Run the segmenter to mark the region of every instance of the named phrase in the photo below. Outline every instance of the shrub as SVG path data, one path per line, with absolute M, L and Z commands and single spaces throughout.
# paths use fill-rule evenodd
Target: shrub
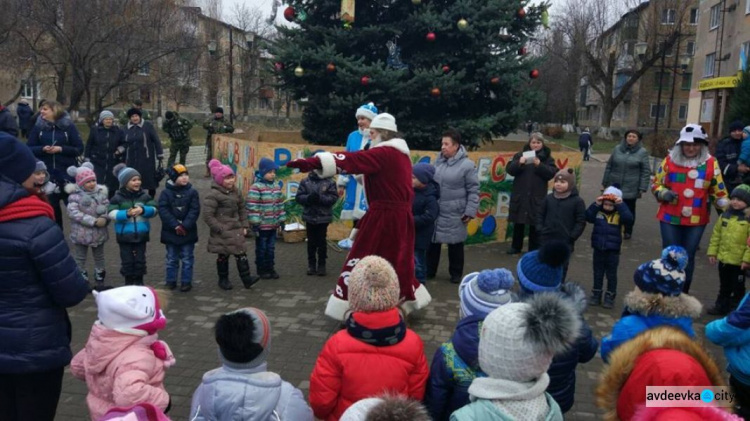
M 665 157 L 667 155 L 668 151 L 674 144 L 679 135 L 679 131 L 660 131 L 657 135 L 652 132 L 644 135 L 644 145 L 651 155 L 661 158 Z
M 544 129 L 543 134 L 546 136 L 556 139 L 561 139 L 563 138 L 565 133 L 562 127 L 563 126 L 556 125 L 552 125 L 550 126 L 546 126 Z

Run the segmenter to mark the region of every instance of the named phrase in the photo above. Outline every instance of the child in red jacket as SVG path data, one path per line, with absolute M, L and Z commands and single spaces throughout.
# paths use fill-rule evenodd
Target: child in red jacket
M 395 270 L 385 259 L 377 256 L 368 256 L 355 263 L 349 281 L 349 303 L 352 311 L 345 322 L 346 329 L 338 332 L 327 341 L 317 360 L 311 375 L 309 399 L 316 418 L 328 421 L 338 420 L 350 405 L 362 399 L 379 395 L 388 392 L 422 401 L 429 371 L 421 338 L 413 331 L 407 328 L 404 319 L 397 308 L 400 290 Z

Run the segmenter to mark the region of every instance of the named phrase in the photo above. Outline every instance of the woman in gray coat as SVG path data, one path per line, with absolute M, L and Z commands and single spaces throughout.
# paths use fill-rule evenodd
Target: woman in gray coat
M 642 134 L 636 130 L 630 130 L 625 133 L 625 137 L 621 143 L 615 147 L 607 163 L 602 182 L 602 188 L 604 189 L 614 184 L 619 184 L 622 194 L 623 201 L 627 206 L 633 215 L 633 224 L 625 225 L 624 234 L 625 239 L 631 239 L 636 212 L 636 202 L 649 188 L 651 173 L 649 162 L 649 152 L 642 146 Z
M 435 173 L 434 180 L 440 187 L 439 214 L 435 224 L 435 230 L 432 241 L 427 253 L 427 278 L 434 278 L 439 264 L 442 243 L 448 244 L 449 270 L 451 283 L 459 283 L 462 278 L 464 262 L 464 242 L 467 236 L 466 224 L 475 217 L 479 202 L 478 196 L 479 184 L 474 163 L 467 156 L 466 150 L 460 143 L 460 135 L 458 131 L 449 128 L 443 135 L 442 139 L 441 152 L 435 163 Z

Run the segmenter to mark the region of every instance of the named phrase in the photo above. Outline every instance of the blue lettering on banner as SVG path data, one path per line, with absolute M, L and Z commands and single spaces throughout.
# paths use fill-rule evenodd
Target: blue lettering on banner
M 274 160 L 277 165 L 283 165 L 290 161 L 292 157 L 290 150 L 285 148 L 276 148 L 274 151 Z

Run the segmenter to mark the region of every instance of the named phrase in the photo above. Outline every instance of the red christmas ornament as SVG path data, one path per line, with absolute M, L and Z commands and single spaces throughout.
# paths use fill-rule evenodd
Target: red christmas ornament
M 529 76 L 531 77 L 529 78 L 535 79 L 539 77 L 539 71 L 536 69 L 532 70 L 531 69 Z
M 443 73 L 447 73 L 446 74 L 451 70 L 449 66 L 447 65 L 443 65 L 442 68 Z
M 371 80 L 369 76 L 363 76 L 360 80 L 360 81 L 363 86 L 367 86 L 370 82 L 370 80 Z
M 276 71 L 283 71 L 284 67 L 283 63 L 279 62 L 276 62 L 274 65 Z
M 490 79 L 490 83 L 493 85 L 498 85 L 500 82 L 500 78 L 496 76 Z
M 326 71 L 329 73 L 333 73 L 336 71 L 336 67 L 335 64 L 331 62 L 332 63 L 328 63 L 326 67 Z
M 522 46 L 518 51 L 518 55 L 523 56 L 527 54 L 527 50 L 525 46 Z
M 426 40 L 429 42 L 434 42 L 436 39 L 436 35 L 434 32 L 430 32 L 426 34 Z
M 434 97 L 439 97 L 441 94 L 441 92 L 439 88 L 435 87 L 431 89 L 430 94 Z
M 284 17 L 287 21 L 291 22 L 295 19 L 297 14 L 294 8 L 290 6 L 285 9 L 283 13 Z
M 520 8 L 517 13 L 518 18 L 521 19 L 525 18 L 526 14 L 526 12 L 524 8 Z

